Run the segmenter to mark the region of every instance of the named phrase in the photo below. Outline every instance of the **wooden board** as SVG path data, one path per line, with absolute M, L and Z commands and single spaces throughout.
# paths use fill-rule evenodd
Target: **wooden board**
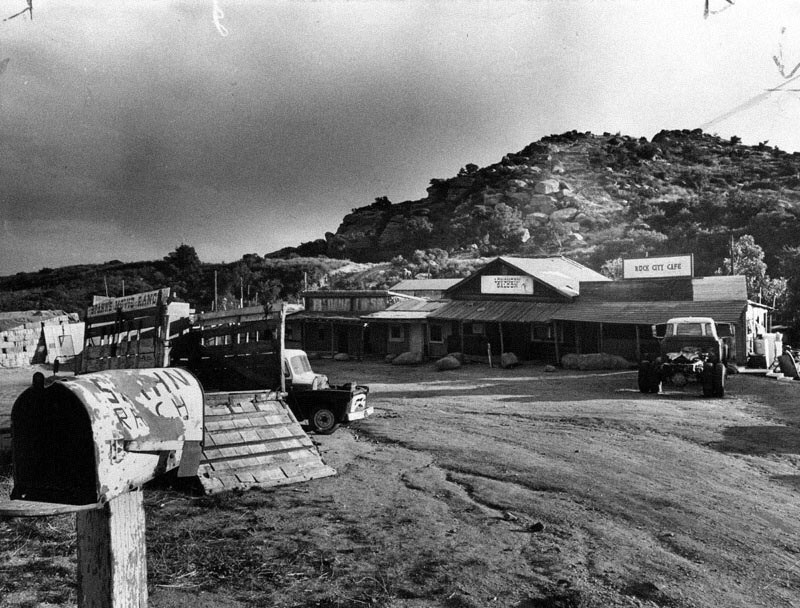
M 324 463 L 315 447 L 287 406 L 279 400 L 274 392 L 248 392 L 206 393 L 204 448 L 198 474 L 201 483 L 207 494 L 254 486 L 268 487 L 289 484 L 334 475 L 336 471 Z

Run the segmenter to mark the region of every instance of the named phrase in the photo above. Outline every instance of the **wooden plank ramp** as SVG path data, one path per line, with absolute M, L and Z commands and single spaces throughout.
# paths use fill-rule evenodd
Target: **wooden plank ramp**
M 337 474 L 334 468 L 326 466 L 312 441 L 302 429 L 287 405 L 280 400 L 276 392 L 257 391 L 205 393 L 205 421 L 204 448 L 198 472 L 198 478 L 207 494 L 254 486 L 268 487 L 295 483 Z

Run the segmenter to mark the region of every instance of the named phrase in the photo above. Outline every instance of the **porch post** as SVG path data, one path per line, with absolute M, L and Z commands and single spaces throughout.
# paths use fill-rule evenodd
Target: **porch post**
M 637 323 L 635 326 L 635 344 L 637 361 L 642 360 L 641 348 L 640 331 L 640 327 Z
M 554 349 L 555 353 L 556 365 L 560 365 L 560 357 L 558 337 L 558 328 L 557 321 L 553 319 Z
M 500 355 L 502 359 L 502 356 L 505 351 L 504 345 L 503 328 L 502 322 L 498 322 L 499 331 L 500 337 Z

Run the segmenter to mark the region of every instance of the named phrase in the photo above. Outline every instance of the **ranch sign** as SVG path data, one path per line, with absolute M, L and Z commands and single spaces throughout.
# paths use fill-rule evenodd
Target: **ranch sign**
M 671 256 L 631 259 L 623 259 L 623 279 L 629 279 L 653 278 L 676 277 L 693 277 L 693 255 L 682 255 L 680 256 Z
M 486 294 L 500 294 L 529 295 L 533 295 L 533 277 L 529 276 L 509 275 L 485 275 L 481 277 L 481 293 Z

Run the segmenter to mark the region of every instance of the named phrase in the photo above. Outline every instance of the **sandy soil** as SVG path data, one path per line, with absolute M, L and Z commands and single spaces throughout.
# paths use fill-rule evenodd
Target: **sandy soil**
M 540 366 L 501 370 L 477 364 L 441 374 L 429 366 L 402 368 L 379 363 L 315 361 L 314 366 L 335 381 L 369 383 L 376 415 L 329 436 L 315 437 L 325 461 L 338 470 L 337 476 L 288 487 L 232 493 L 209 498 L 193 496 L 162 485 L 146 489 L 150 605 L 156 608 L 220 606 L 268 606 L 502 607 L 511 608 L 633 606 L 694 607 L 775 607 L 800 605 L 800 414 L 798 403 L 800 384 L 740 375 L 731 377 L 725 399 L 702 399 L 696 390 L 655 395 L 639 394 L 634 372 L 545 372 Z M 13 521 L 0 524 L 0 606 L 74 605 L 74 561 L 68 523 Z

